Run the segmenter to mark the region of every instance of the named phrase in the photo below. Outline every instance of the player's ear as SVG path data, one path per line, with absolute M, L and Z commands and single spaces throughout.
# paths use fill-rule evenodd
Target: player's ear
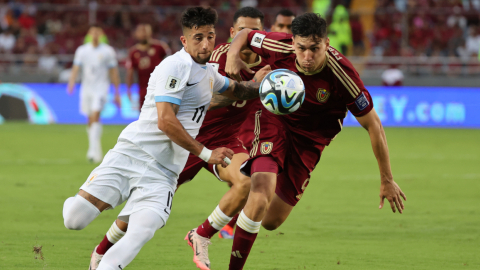
M 328 49 L 330 41 L 330 40 L 327 36 L 326 40 L 325 44 L 326 42 L 326 48 Z
M 233 27 L 231 27 L 230 30 L 230 37 L 233 39 L 235 36 L 235 31 Z
M 181 36 L 180 39 L 182 43 L 182 44 L 186 50 L 187 46 L 186 37 L 185 36 Z

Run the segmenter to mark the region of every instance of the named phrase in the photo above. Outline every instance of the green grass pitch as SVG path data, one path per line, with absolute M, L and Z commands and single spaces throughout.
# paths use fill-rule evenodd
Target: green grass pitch
M 252 269 L 480 269 L 480 130 L 418 129 L 386 128 L 394 177 L 408 197 L 404 214 L 393 214 L 389 208 L 378 210 L 379 176 L 377 166 L 366 131 L 359 128 L 345 128 L 326 150 L 301 201 L 295 208 L 287 221 L 276 231 L 261 230 L 245 268 Z M 0 269 L 87 269 L 92 249 L 102 238 L 121 208 L 104 212 L 83 231 L 69 231 L 63 226 L 62 209 L 64 199 L 74 195 L 94 167 L 85 160 L 87 141 L 85 127 L 62 125 L 38 126 L 19 123 L 0 124 Z M 175 196 L 173 210 L 166 227 L 158 231 L 153 239 L 144 248 L 127 269 L 197 269 L 192 262 L 192 251 L 183 239 L 187 231 L 201 223 L 212 211 L 228 187 L 203 170 L 195 180 L 182 187 Z M 227 269 L 232 241 L 214 237 L 210 249 L 210 257 L 213 269 Z M 123 126 L 104 126 L 103 150 L 113 147 Z M 32 252 L 34 245 L 42 246 L 44 261 Z

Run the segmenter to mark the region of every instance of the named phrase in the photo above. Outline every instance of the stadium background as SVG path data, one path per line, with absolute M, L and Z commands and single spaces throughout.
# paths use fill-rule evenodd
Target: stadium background
M 94 166 L 85 162 L 84 153 L 87 143 L 83 118 L 78 111 L 78 95 L 67 96 L 66 87 L 75 49 L 84 42 L 87 29 L 92 22 L 103 27 L 109 42 L 116 50 L 124 83 L 124 64 L 128 49 L 135 43 L 132 33 L 137 23 L 151 23 L 155 38 L 166 41 L 174 52 L 180 49 L 178 17 L 186 5 L 211 5 L 218 10 L 217 43 L 227 41 L 233 13 L 241 6 L 256 6 L 266 14 L 265 25 L 268 30 L 280 8 L 289 8 L 297 14 L 307 11 L 317 12 L 328 18 L 330 40 L 352 60 L 374 98 L 375 107 L 386 127 L 395 178 L 409 198 L 403 216 L 375 210 L 378 200 L 378 172 L 366 133 L 358 127 L 347 127 L 326 150 L 304 197 L 285 224 L 275 232 L 262 231 L 247 265 L 248 269 L 401 269 L 478 269 L 479 221 L 480 129 L 480 0 L 311 0 L 307 1 L 267 0 L 191 1 L 187 0 L 99 1 L 78 0 L 72 1 L 0 1 L 0 184 L 0 269 L 86 269 L 90 251 L 103 235 L 118 211 L 108 211 L 82 232 L 69 232 L 62 226 L 61 207 L 65 198 L 74 194 Z M 128 269 L 156 269 L 164 265 L 169 269 L 194 269 L 188 247 L 181 241 L 185 233 L 208 215 L 226 189 L 205 172 L 176 195 L 176 214 L 139 255 Z M 104 149 L 112 148 L 123 126 L 138 118 L 138 108 L 128 100 L 122 85 L 122 108 L 116 108 L 111 99 L 102 113 L 102 122 L 113 125 L 106 126 L 102 140 Z M 215 239 L 211 251 L 215 269 L 227 267 L 230 242 Z M 400 77 L 388 77 L 401 71 L 401 86 L 384 86 Z M 31 250 L 33 246 L 43 246 L 44 259 Z M 349 115 L 344 123 L 354 126 L 356 121 Z M 31 125 L 27 123 L 48 124 L 58 123 L 62 125 Z

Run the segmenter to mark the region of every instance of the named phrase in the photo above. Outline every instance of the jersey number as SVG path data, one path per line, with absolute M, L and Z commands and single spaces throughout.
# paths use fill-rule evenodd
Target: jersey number
M 193 116 L 192 121 L 196 121 L 196 123 L 200 123 L 199 122 L 205 110 L 205 106 L 201 106 L 201 107 L 195 109 L 195 112 Z M 197 115 L 200 110 L 200 113 L 197 119 Z

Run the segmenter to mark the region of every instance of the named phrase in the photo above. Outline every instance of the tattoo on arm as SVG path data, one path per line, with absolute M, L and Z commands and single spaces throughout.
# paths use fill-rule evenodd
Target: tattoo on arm
M 260 84 L 259 82 L 247 81 L 243 81 L 239 83 L 235 82 L 233 87 L 233 95 L 240 100 L 247 100 L 257 98 L 259 95 L 259 90 Z
M 218 94 L 214 94 L 211 100 L 208 110 L 213 110 L 228 106 L 232 104 L 236 100 L 233 100 L 223 95 Z

